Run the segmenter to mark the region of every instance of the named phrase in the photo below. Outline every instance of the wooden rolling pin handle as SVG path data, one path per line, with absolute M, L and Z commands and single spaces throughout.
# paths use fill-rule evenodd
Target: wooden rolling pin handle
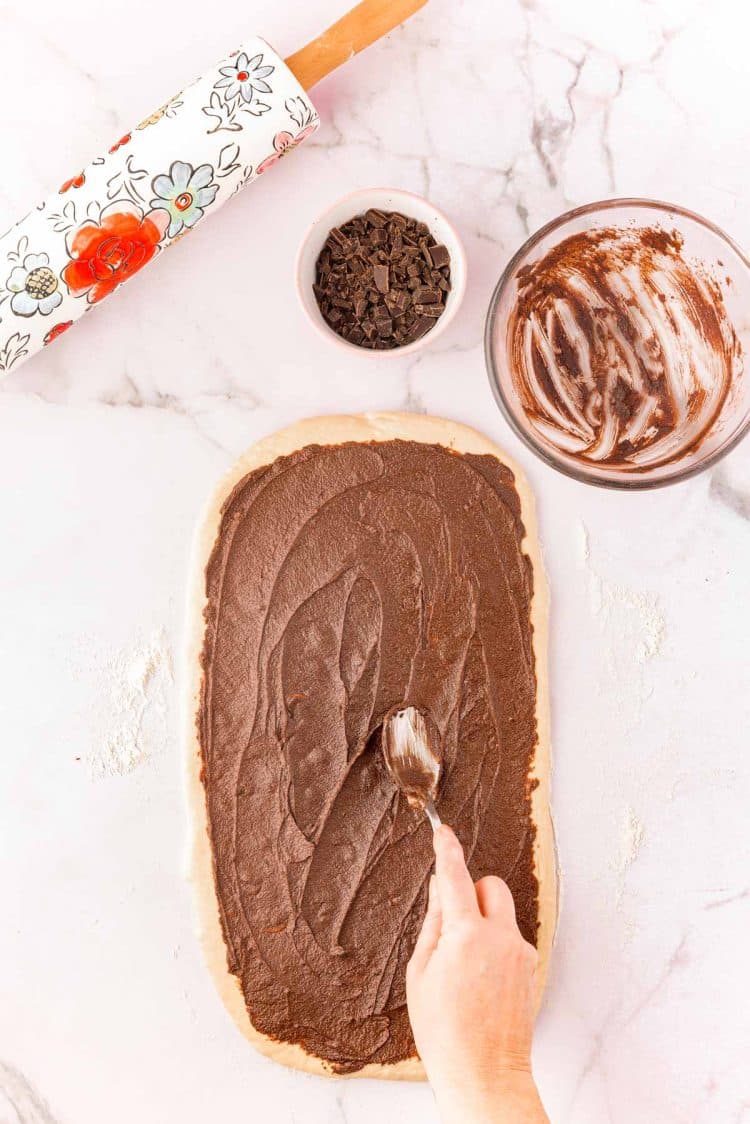
M 424 6 L 427 0 L 363 0 L 314 40 L 285 60 L 287 65 L 303 87 L 307 90 L 349 59 L 388 33 Z

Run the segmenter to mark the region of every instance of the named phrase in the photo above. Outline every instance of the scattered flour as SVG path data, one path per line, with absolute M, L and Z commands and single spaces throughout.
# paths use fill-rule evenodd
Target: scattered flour
M 643 838 L 644 830 L 642 824 L 632 807 L 627 806 L 624 813 L 622 832 L 620 842 L 620 850 L 616 865 L 618 872 L 623 876 L 630 865 L 634 862 L 638 855 Z
M 625 891 L 625 881 L 627 872 L 638 856 L 644 835 L 643 825 L 632 807 L 628 805 L 624 811 L 620 839 L 619 851 L 612 864 L 616 874 L 616 890 L 615 897 L 617 909 L 621 907 Z M 635 927 L 631 922 L 626 933 L 626 941 L 632 937 Z
M 660 610 L 656 595 L 638 592 L 621 585 L 609 584 L 599 575 L 590 570 L 590 601 L 595 613 L 601 617 L 603 625 L 616 633 L 619 640 L 629 642 L 637 663 L 644 664 L 658 655 L 666 634 L 665 620 Z
M 601 689 L 610 697 L 625 730 L 632 729 L 640 719 L 644 702 L 650 697 L 653 690 L 646 677 L 647 666 L 660 652 L 666 636 L 666 622 L 656 595 L 635 590 L 623 585 L 609 582 L 593 568 L 588 530 L 582 522 L 578 524 L 580 564 L 586 569 L 589 604 L 603 634 L 605 645 L 601 666 L 603 678 Z
M 139 642 L 110 656 L 103 668 L 102 703 L 104 710 L 104 730 L 94 747 L 89 760 L 92 775 L 99 777 L 123 775 L 132 771 L 146 762 L 164 745 L 166 737 L 169 687 L 173 680 L 172 660 L 165 634 L 163 628 L 153 633 L 149 639 Z

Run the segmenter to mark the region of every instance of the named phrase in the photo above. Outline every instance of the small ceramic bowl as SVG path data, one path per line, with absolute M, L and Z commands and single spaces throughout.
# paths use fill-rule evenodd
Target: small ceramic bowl
M 318 217 L 306 233 L 298 252 L 296 264 L 296 284 L 300 302 L 314 328 L 323 336 L 349 352 L 370 357 L 404 356 L 427 346 L 439 336 L 453 319 L 463 298 L 466 284 L 466 261 L 464 249 L 456 230 L 445 214 L 427 199 L 407 191 L 396 189 L 372 188 L 357 191 L 345 196 Z M 432 329 L 412 343 L 386 350 L 367 349 L 353 344 L 336 334 L 326 323 L 319 309 L 313 288 L 317 260 L 331 229 L 340 226 L 371 208 L 387 211 L 396 211 L 426 224 L 438 244 L 445 244 L 450 254 L 451 290 L 447 297 L 445 309 Z

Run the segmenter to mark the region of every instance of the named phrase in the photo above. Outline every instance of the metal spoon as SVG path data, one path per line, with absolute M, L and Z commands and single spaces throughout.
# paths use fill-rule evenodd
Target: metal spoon
M 403 793 L 411 805 L 424 811 L 434 831 L 442 824 L 435 806 L 440 770 L 440 762 L 430 747 L 425 721 L 420 711 L 413 707 L 407 707 L 391 714 L 383 726 L 382 745 L 386 764 L 397 786 Z

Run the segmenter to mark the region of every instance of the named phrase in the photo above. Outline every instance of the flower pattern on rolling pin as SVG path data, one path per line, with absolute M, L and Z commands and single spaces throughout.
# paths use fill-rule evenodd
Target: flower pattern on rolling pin
M 315 126 L 308 126 L 295 136 L 287 131 L 279 132 L 274 138 L 273 145 L 275 151 L 258 165 L 256 173 L 261 174 L 280 160 L 315 131 Z
M 136 131 L 142 131 L 150 126 L 157 124 L 163 117 L 172 118 L 176 115 L 177 111 L 183 104 L 181 97 L 182 91 L 181 91 L 140 122 L 136 127 Z
M 127 133 L 117 140 L 108 150 L 111 155 L 120 149 L 120 148 L 129 143 L 132 137 L 132 133 Z
M 16 363 L 22 361 L 29 353 L 30 335 L 27 333 L 23 334 L 16 332 L 10 336 L 0 348 L 0 372 L 5 373 L 11 370 Z
M 72 188 L 77 189 L 81 188 L 85 183 L 85 175 L 83 171 L 78 174 L 70 178 L 61 185 L 59 191 L 60 195 L 65 193 Z
M 190 229 L 202 218 L 206 207 L 212 203 L 218 191 L 218 184 L 213 182 L 214 170 L 210 164 L 204 164 L 195 169 L 189 164 L 183 161 L 174 161 L 171 166 L 168 174 L 160 174 L 153 179 L 152 188 L 156 196 L 151 200 L 150 207 L 155 210 L 164 209 L 169 217 L 168 237 L 172 239 L 185 229 Z
M 263 64 L 263 54 L 258 54 L 248 61 L 247 53 L 241 52 L 231 65 L 220 68 L 221 79 L 215 83 L 215 89 L 225 89 L 224 97 L 228 101 L 232 101 L 239 96 L 246 103 L 253 101 L 257 93 L 271 94 L 272 88 L 266 80 L 273 72 L 274 66 Z
M 167 245 L 181 238 L 209 214 L 317 129 L 318 117 L 298 81 L 264 40 L 255 37 L 177 93 L 131 131 L 123 133 L 85 167 L 0 236 L 0 373 L 9 371 L 53 341 L 79 317 L 142 268 Z
M 271 105 L 259 98 L 259 94 L 270 95 L 274 92 L 268 80 L 276 66 L 264 62 L 264 53 L 257 53 L 250 59 L 245 51 L 230 55 L 231 63 L 219 68 L 220 78 L 214 83 L 208 104 L 201 111 L 216 122 L 208 131 L 209 134 L 224 131 L 234 132 L 243 130 L 243 123 L 240 114 L 259 117 L 271 111 Z
M 73 323 L 72 319 L 68 321 L 56 324 L 47 332 L 44 338 L 44 344 L 45 346 L 52 342 L 65 332 Z
M 68 245 L 71 262 L 63 269 L 62 276 L 72 296 L 86 296 L 89 304 L 94 304 L 110 294 L 115 288 L 146 265 L 157 251 L 166 231 L 169 216 L 161 211 L 153 211 L 144 216 L 140 212 L 122 209 L 122 204 L 116 204 L 102 212 L 100 223 L 86 222 L 69 237 Z
M 12 295 L 10 302 L 11 310 L 18 316 L 29 317 L 37 313 L 48 315 L 62 303 L 62 295 L 59 288 L 59 279 L 49 266 L 49 256 L 45 253 L 26 255 L 22 263 L 13 268 L 6 282 L 6 288 Z

